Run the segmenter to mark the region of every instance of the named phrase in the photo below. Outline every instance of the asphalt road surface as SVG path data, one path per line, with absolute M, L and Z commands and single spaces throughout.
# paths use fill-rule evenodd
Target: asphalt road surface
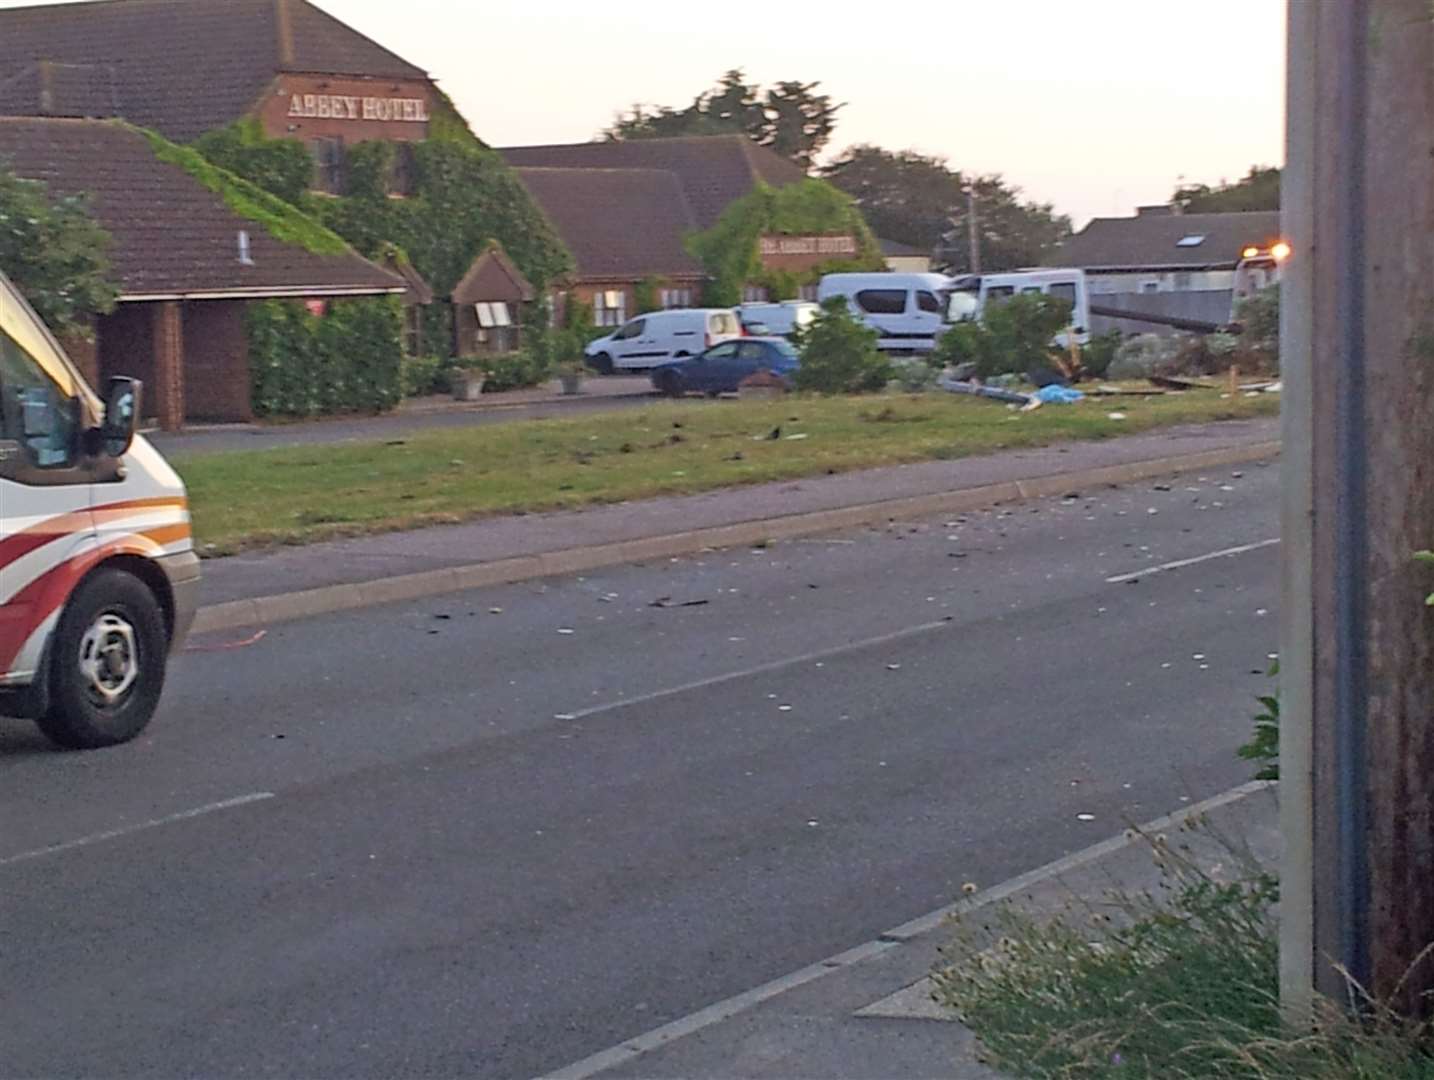
M 952 900 L 967 882 L 988 886 L 1250 777 L 1237 758 L 1275 641 L 1277 468 L 1253 467 L 1117 491 L 1100 489 L 1014 508 L 438 598 L 204 640 L 174 663 L 172 688 L 153 728 L 139 744 L 96 755 L 54 754 L 22 723 L 0 721 L 0 1070 L 4 1076 L 533 1077 L 868 939 Z

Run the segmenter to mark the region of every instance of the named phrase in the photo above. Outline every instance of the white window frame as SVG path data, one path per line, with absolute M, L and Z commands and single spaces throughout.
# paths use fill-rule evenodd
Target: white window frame
M 593 307 L 595 325 L 602 327 L 620 327 L 628 321 L 626 315 L 626 291 L 620 290 L 600 290 L 594 294 Z

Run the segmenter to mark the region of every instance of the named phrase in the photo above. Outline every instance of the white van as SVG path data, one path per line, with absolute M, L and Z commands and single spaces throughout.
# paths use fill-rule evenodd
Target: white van
M 132 739 L 145 728 L 159 703 L 169 655 L 183 641 L 196 609 L 199 581 L 184 484 L 158 453 L 136 433 L 142 388 L 135 379 L 113 378 L 103 404 L 11 283 L 0 273 L 0 714 L 33 720 L 57 745 L 77 749 L 105 747 Z
M 792 300 L 777 302 L 750 302 L 742 304 L 737 312 L 745 332 L 756 336 L 769 335 L 789 337 L 812 322 L 820 311 L 819 305 L 811 301 Z
M 830 274 L 823 277 L 818 287 L 818 300 L 824 302 L 834 297 L 844 297 L 852 313 L 880 334 L 879 347 L 890 352 L 923 353 L 935 349 L 936 340 L 948 324 L 949 292 L 953 281 L 944 275 L 932 273 L 867 272 Z
M 742 336 L 742 325 L 733 309 L 697 309 L 659 310 L 633 318 L 615 331 L 588 344 L 585 349 L 585 358 L 592 368 L 603 375 L 617 370 L 647 369 L 670 360 L 697 355 L 721 342 Z
M 1072 308 L 1071 323 L 1081 344 L 1089 342 L 1090 302 L 1086 276 L 1082 269 L 1052 268 L 993 274 L 963 276 L 953 281 L 948 316 L 953 323 L 982 314 L 992 306 L 1005 302 L 1019 295 L 1038 294 L 1047 295 L 1069 302 Z M 1057 343 L 1067 346 L 1066 335 L 1061 335 Z

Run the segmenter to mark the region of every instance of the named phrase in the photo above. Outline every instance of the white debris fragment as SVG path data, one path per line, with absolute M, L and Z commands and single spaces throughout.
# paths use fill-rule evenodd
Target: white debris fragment
M 566 636 L 574 635 L 577 632 L 571 628 L 564 627 L 558 629 L 557 633 Z
M 1082 813 L 1077 815 L 1077 819 L 1083 822 L 1092 822 L 1096 820 L 1095 815 L 1088 813 Z

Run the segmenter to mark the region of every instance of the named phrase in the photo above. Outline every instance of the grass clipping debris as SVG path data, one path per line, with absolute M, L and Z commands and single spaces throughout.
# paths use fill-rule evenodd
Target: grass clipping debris
M 1111 421 L 1105 408 L 1090 402 L 1019 415 L 1001 405 L 942 395 L 889 395 L 712 404 L 676 402 L 564 420 L 521 421 L 425 432 L 395 440 L 206 455 L 176 455 L 174 463 L 187 482 L 200 552 L 213 556 L 266 545 L 289 544 L 464 521 L 488 515 L 541 511 L 716 489 L 1083 439 L 1098 439 L 1176 424 L 1273 414 L 1279 405 L 1272 397 L 1221 399 L 1218 394 L 1190 394 L 1145 399 L 1125 407 L 1126 419 Z
M 1207 1080 L 1214 1077 L 1259 1080 L 1423 1080 L 1434 1077 L 1429 1027 L 1404 1021 L 1351 989 L 1367 1010 L 1368 1021 L 1359 1024 L 1331 1007 L 1308 1031 L 1292 1031 L 1282 1023 L 1278 987 L 1277 878 L 1261 869 L 1250 854 L 1217 836 L 1235 872 L 1217 875 L 1191 856 L 1185 837 L 1144 836 L 1161 868 L 1161 886 L 1153 893 L 1114 892 L 1095 904 L 1073 901 L 1055 918 L 1025 913 L 1006 903 L 985 920 L 960 923 L 956 940 L 943 951 L 949 962 L 935 974 L 936 1000 L 952 1008 L 980 1039 L 989 1065 L 1018 1077 L 1058 1080 Z M 1185 835 L 1207 827 L 1199 818 L 1181 829 Z

